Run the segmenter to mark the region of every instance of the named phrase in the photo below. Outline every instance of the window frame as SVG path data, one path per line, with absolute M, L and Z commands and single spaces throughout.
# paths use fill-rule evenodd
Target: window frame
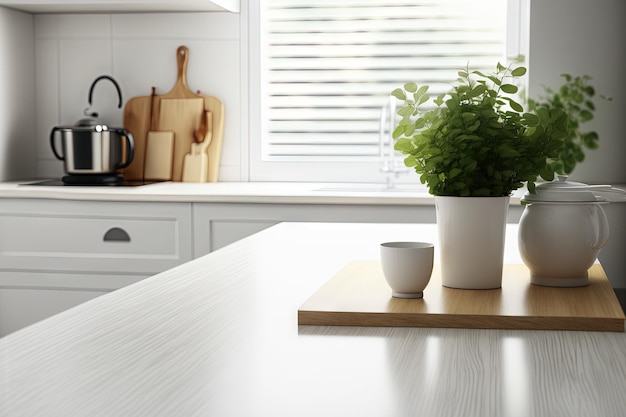
M 399 172 L 384 172 L 380 169 L 382 161 L 328 161 L 324 162 L 314 161 L 266 161 L 262 160 L 263 150 L 262 134 L 265 130 L 265 123 L 262 117 L 263 113 L 262 98 L 264 94 L 264 64 L 261 59 L 263 55 L 262 35 L 262 0 L 248 0 L 245 15 L 247 33 L 242 33 L 242 39 L 246 40 L 244 47 L 248 72 L 247 82 L 248 96 L 247 120 L 248 126 L 248 139 L 242 147 L 242 175 L 250 182 L 310 182 L 379 183 L 415 183 L 419 181 L 411 170 Z M 507 4 L 507 36 L 505 44 L 506 57 L 511 58 L 528 55 L 530 0 L 506 0 Z

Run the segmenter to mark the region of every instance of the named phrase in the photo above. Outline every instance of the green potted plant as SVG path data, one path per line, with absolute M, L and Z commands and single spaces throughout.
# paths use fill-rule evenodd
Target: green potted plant
M 439 95 L 433 101 L 435 106 L 422 110 L 429 103 L 428 86 L 419 86 L 411 81 L 390 93 L 402 103 L 396 112 L 401 118 L 394 129 L 395 149 L 406 155 L 405 164 L 414 168 L 420 179 L 435 197 L 440 245 L 442 284 L 449 287 L 473 289 L 500 288 L 502 276 L 505 227 L 510 194 L 525 184 L 532 193 L 538 177 L 552 181 L 554 173 L 549 161 L 557 156 L 568 134 L 567 117 L 563 109 L 538 106 L 527 112 L 518 101 L 516 80 L 527 72 L 524 66 L 512 68 L 498 64 L 494 73 L 488 74 L 467 69 L 458 72 L 458 78 L 450 91 Z

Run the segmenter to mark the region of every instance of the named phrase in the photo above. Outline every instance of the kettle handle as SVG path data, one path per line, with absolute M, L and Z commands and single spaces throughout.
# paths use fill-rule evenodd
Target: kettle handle
M 593 216 L 595 222 L 597 219 L 597 224 L 594 224 L 594 228 L 596 228 L 596 239 L 592 247 L 595 249 L 599 249 L 603 248 L 606 244 L 609 238 L 609 227 L 608 220 L 604 211 L 600 205 L 594 205 L 594 211 L 596 211 L 597 216 Z
M 55 144 L 55 134 L 59 129 L 59 127 L 54 127 L 51 132 L 50 135 L 50 142 L 51 148 L 56 158 L 60 160 L 64 160 L 64 157 L 59 154 L 56 149 Z
M 128 130 L 121 128 L 117 128 L 113 130 L 125 138 L 126 146 L 126 160 L 116 165 L 116 169 L 122 169 L 128 167 L 133 160 L 134 156 L 134 139 L 132 135 Z

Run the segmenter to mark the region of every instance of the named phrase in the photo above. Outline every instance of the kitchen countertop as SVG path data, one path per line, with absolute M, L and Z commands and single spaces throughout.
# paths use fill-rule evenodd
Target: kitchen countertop
M 307 298 L 351 260 L 379 260 L 379 242 L 394 240 L 426 240 L 438 244 L 435 224 L 282 223 L 207 255 L 71 309 L 0 339 L 0 416 L 168 416 L 466 416 L 623 416 L 626 409 L 626 333 L 606 332 L 486 330 L 426 328 L 377 328 L 297 326 L 297 310 Z M 521 263 L 516 245 L 517 225 L 508 224 L 505 263 Z
M 42 180 L 21 181 L 0 183 L 0 198 L 42 198 L 118 201 L 156 201 L 179 202 L 264 203 L 319 204 L 371 204 L 394 205 L 434 205 L 434 197 L 428 193 L 426 187 L 421 185 L 397 185 L 393 188 L 388 188 L 383 184 L 357 183 L 308 183 L 282 182 L 229 182 L 205 183 L 163 182 L 131 187 L 125 186 L 37 186 L 28 184 Z M 519 204 L 519 199 L 523 194 L 523 190 L 517 190 L 511 199 L 511 205 Z

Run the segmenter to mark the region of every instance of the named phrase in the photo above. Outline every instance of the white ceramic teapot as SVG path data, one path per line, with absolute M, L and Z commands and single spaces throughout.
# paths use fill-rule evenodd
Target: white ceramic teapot
M 536 194 L 527 192 L 521 199 L 526 205 L 519 224 L 518 243 L 521 256 L 531 273 L 531 284 L 556 287 L 575 287 L 588 285 L 588 270 L 596 260 L 600 250 L 607 243 L 609 236 L 609 224 L 602 205 L 608 203 L 605 193 L 614 193 L 625 195 L 623 190 L 601 185 L 594 186 L 576 182 L 568 182 L 566 176 L 560 176 L 554 181 L 537 185 Z

